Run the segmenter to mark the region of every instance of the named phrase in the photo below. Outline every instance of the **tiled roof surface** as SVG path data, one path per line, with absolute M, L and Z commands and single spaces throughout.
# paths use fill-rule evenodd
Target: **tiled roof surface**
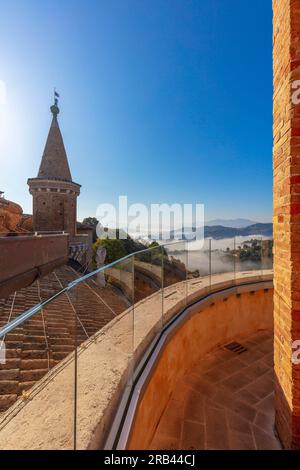
M 55 178 L 61 179 L 67 181 L 72 181 L 72 178 L 64 145 L 63 139 L 61 134 L 56 115 L 54 115 L 52 121 L 41 162 L 38 175 L 38 178 L 50 179 Z
M 74 350 L 76 341 L 78 345 L 99 330 L 116 316 L 128 307 L 123 297 L 112 286 L 100 287 L 92 279 L 80 284 L 68 294 L 63 294 L 41 311 L 33 316 L 5 337 L 6 355 L 6 364 L 0 364 L 0 412 L 8 409 L 24 391 L 30 388 L 54 366 Z M 46 276 L 38 280 L 29 287 L 21 289 L 5 299 L 0 299 L 0 327 L 41 301 L 45 300 L 55 293 L 59 291 L 78 276 L 77 272 L 69 266 L 65 265 Z

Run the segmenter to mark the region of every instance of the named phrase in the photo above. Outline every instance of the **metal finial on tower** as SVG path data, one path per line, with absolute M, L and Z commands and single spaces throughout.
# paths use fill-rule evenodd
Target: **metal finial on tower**
M 58 99 L 60 96 L 56 91 L 55 87 L 54 89 L 54 105 L 51 106 L 50 109 L 53 115 L 56 116 L 59 114 L 58 101 Z

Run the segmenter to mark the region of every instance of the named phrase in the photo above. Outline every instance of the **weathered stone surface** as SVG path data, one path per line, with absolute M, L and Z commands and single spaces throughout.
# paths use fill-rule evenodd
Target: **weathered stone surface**
M 18 231 L 19 226 L 22 221 L 22 214 L 23 212 L 21 206 L 13 202 L 3 198 L 0 198 L 0 233 L 4 233 Z
M 32 215 L 28 215 L 28 214 L 25 215 L 23 214 L 20 224 L 20 229 L 21 227 L 22 231 L 27 231 L 32 232 L 33 230 L 33 220 Z
M 16 203 L 8 200 L 2 197 L 0 200 L 0 233 L 17 232 L 21 232 L 32 231 L 33 228 L 32 223 L 32 216 L 27 214 L 23 214 L 22 207 Z

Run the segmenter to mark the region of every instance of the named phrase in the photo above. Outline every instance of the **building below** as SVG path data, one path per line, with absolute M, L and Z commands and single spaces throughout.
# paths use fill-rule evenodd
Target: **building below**
M 5 198 L 4 199 L 3 192 L 0 198 L 0 233 L 19 232 L 24 232 L 32 230 L 32 217 L 29 215 L 23 213 L 21 206 Z

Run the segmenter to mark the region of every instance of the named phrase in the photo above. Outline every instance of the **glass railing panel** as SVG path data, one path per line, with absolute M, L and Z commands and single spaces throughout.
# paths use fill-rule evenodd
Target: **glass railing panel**
M 57 449 L 66 450 L 74 448 L 75 359 L 76 329 L 75 311 L 65 291 L 42 308 L 36 308 L 31 316 L 32 311 L 27 311 L 21 316 L 11 319 L 15 321 L 23 319 L 25 320 L 9 332 L 9 326 L 5 327 L 7 332 L 0 340 L 3 344 L 5 355 L 1 354 L 0 369 L 0 448 L 15 449 Z
M 0 328 L 6 327 L 4 336 L 0 340 L 0 448 L 72 449 L 76 443 L 76 448 L 83 449 L 92 446 L 102 447 L 104 441 L 104 431 L 99 431 L 93 443 L 87 440 L 102 419 L 103 430 L 107 424 L 101 413 L 105 409 L 108 417 L 122 394 L 129 391 L 133 381 L 133 369 L 143 352 L 168 321 L 181 310 L 199 289 L 219 289 L 232 284 L 244 282 L 256 276 L 260 279 L 271 273 L 273 257 L 272 250 L 273 241 L 257 237 L 238 237 L 234 239 L 212 240 L 206 239 L 200 249 L 195 242 L 179 241 L 162 246 L 156 246 L 112 264 L 100 271 L 79 279 L 80 275 L 71 266 L 65 266 L 38 280 L 30 287 L 19 291 L 8 298 L 0 300 Z M 31 316 L 21 315 L 34 305 L 48 300 L 42 307 L 36 308 Z M 20 318 L 24 319 L 11 330 L 5 325 Z M 26 422 L 26 432 L 22 431 Z M 55 296 L 63 288 L 62 292 Z
M 177 241 L 173 243 L 166 244 L 162 247 L 163 251 L 163 280 L 164 286 L 163 309 L 163 323 L 166 324 L 178 311 L 186 306 L 187 298 L 187 272 L 188 260 L 187 241 Z
M 21 288 L 5 297 L 0 299 L 0 328 L 26 311 L 47 300 L 56 295 L 67 285 L 69 281 L 60 282 L 56 274 L 58 271 L 63 272 L 68 266 L 64 266 L 44 276 L 38 278 L 31 284 L 25 287 Z M 64 277 L 60 273 L 60 278 Z M 78 277 L 77 273 L 75 277 Z
M 247 282 L 255 277 L 260 279 L 262 274 L 262 237 L 254 236 L 253 237 L 249 236 L 250 237 L 235 237 L 235 248 L 236 270 L 236 279 L 237 283 Z
M 211 276 L 211 291 L 221 287 L 225 283 L 234 284 L 235 274 L 235 243 L 234 238 L 229 238 L 220 240 L 212 239 L 210 243 L 211 247 L 210 254 Z
M 211 239 L 206 239 L 203 241 L 192 241 L 187 243 L 187 292 L 188 298 L 194 294 L 198 294 L 199 296 L 200 290 L 204 294 L 209 292 L 210 287 L 211 275 L 210 277 L 211 269 L 211 250 L 210 252 L 211 244 Z
M 134 254 L 134 294 L 135 301 L 134 312 L 134 346 L 138 353 L 145 350 L 147 346 L 161 330 L 162 326 L 163 292 L 163 250 L 161 246 L 157 246 L 140 253 Z
M 84 449 L 94 447 L 101 448 L 104 444 L 106 428 L 109 424 L 103 417 L 104 410 L 109 420 L 115 411 L 115 401 L 131 387 L 133 372 L 133 310 L 134 288 L 134 274 L 133 257 L 129 257 L 110 266 L 79 283 L 75 287 L 76 295 L 77 337 L 76 412 L 76 449 Z M 94 442 L 90 443 L 90 437 L 98 427 L 100 420 L 103 427 L 99 430 Z

